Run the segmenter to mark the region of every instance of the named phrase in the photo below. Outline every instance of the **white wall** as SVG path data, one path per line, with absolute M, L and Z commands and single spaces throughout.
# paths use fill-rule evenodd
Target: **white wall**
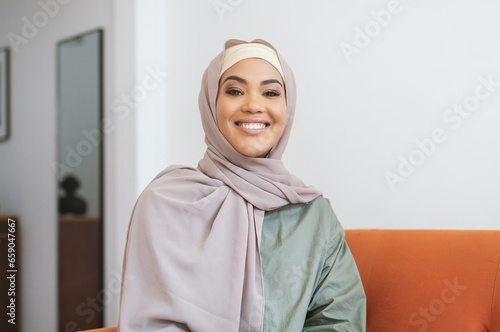
M 294 130 L 284 160 L 288 168 L 309 184 L 315 185 L 330 199 L 345 228 L 463 228 L 498 229 L 500 225 L 500 149 L 500 112 L 500 86 L 479 88 L 483 79 L 500 82 L 500 45 L 497 38 L 500 22 L 496 17 L 500 7 L 497 2 L 443 1 L 319 1 L 268 1 L 218 0 L 191 2 L 177 0 L 168 2 L 166 19 L 169 74 L 167 102 L 167 162 L 196 165 L 205 149 L 197 104 L 197 98 L 202 72 L 228 38 L 250 39 L 263 38 L 274 44 L 294 69 L 298 86 L 298 103 Z M 457 113 L 447 113 L 449 108 L 464 103 L 471 111 L 465 111 L 463 120 Z M 400 157 L 420 165 L 400 167 Z M 360 37 L 359 31 L 367 28 L 372 37 Z M 341 44 L 353 54 L 346 56 L 341 49 Z M 434 129 L 438 143 L 430 143 Z M 415 139 L 425 145 L 418 149 Z M 475 98 L 476 91 L 483 100 Z
M 165 19 L 166 8 L 163 0 L 114 0 L 113 19 L 113 54 L 108 65 L 112 70 L 110 77 L 113 83 L 107 116 L 113 123 L 113 129 L 106 135 L 107 141 L 105 152 L 105 221 L 105 291 L 108 296 L 105 311 L 105 326 L 116 326 L 118 317 L 121 274 L 123 258 L 129 219 L 136 199 L 142 190 L 158 172 L 165 168 L 167 151 L 166 146 L 166 80 L 168 73 L 166 62 Z
M 141 192 L 156 174 L 165 168 L 168 153 L 167 146 L 167 108 L 166 104 L 167 88 L 167 82 L 169 75 L 167 45 L 166 41 L 167 27 L 167 21 L 165 17 L 167 12 L 167 2 L 160 0 L 149 0 L 147 1 L 137 1 L 135 5 L 136 35 L 136 61 L 135 65 L 136 75 L 136 89 L 143 93 L 138 93 L 136 117 L 137 132 L 136 136 L 137 156 L 136 163 L 137 185 L 137 194 Z

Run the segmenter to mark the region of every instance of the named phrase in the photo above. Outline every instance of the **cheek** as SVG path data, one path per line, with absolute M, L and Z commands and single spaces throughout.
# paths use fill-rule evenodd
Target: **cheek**
M 225 116 L 224 107 L 224 103 L 219 101 L 216 105 L 216 120 L 215 118 L 218 127 L 219 127 L 220 130 L 220 127 L 224 120 Z
M 220 88 L 219 90 L 216 99 L 215 107 L 216 113 L 216 118 L 215 120 L 218 125 L 219 125 L 220 122 L 224 115 L 223 113 L 224 107 L 224 97 L 220 92 Z
M 228 98 L 224 96 L 219 96 L 218 100 L 216 104 L 216 115 L 217 119 L 226 119 L 230 117 L 233 109 L 234 107 L 233 102 Z
M 282 106 L 279 112 L 279 116 L 278 116 L 280 124 L 281 122 L 284 128 L 285 127 L 287 120 L 287 111 L 286 104 Z

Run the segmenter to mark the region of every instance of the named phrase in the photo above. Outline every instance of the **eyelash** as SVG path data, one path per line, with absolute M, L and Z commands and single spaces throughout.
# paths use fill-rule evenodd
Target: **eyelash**
M 267 91 L 263 94 L 266 96 L 271 97 L 276 97 L 282 95 L 278 92 L 273 90 L 269 91 Z
M 226 94 L 233 96 L 237 96 L 242 95 L 244 94 L 239 90 L 235 89 L 228 89 L 227 91 L 226 89 Z M 263 95 L 267 97 L 276 97 L 282 95 L 278 92 L 273 90 L 269 91 L 265 91 Z
M 232 95 L 233 96 L 242 95 L 242 92 L 240 90 L 234 89 L 228 89 L 227 91 L 226 89 L 226 94 Z

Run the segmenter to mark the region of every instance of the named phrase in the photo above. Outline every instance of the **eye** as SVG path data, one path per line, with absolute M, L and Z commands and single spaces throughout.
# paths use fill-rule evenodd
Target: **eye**
M 238 96 L 243 94 L 240 90 L 232 88 L 226 90 L 226 94 L 233 96 Z
M 277 91 L 273 90 L 269 90 L 264 92 L 264 96 L 270 97 L 274 97 L 282 95 Z

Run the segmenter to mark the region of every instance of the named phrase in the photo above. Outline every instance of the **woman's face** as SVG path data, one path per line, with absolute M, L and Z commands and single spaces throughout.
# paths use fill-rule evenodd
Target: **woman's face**
M 269 62 L 258 58 L 250 58 L 238 62 L 227 70 L 220 79 L 216 105 L 217 122 L 219 130 L 229 143 L 240 153 L 249 157 L 265 157 L 270 150 L 277 142 L 283 133 L 286 122 L 286 101 L 284 85 L 281 75 Z

